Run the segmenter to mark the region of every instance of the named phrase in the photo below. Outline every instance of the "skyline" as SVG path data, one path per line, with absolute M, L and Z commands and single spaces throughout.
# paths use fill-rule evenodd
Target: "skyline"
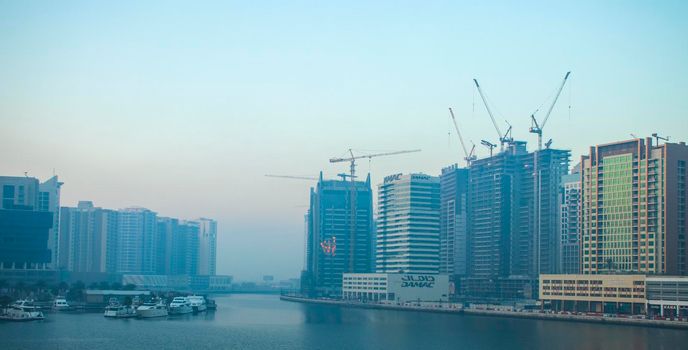
M 589 4 L 543 8 L 530 4 L 516 10 L 492 6 L 477 8 L 466 5 L 395 6 L 390 4 L 361 5 L 273 5 L 265 8 L 215 4 L 212 8 L 160 8 L 152 4 L 84 4 L 72 7 L 48 3 L 39 11 L 29 3 L 2 3 L 0 14 L 0 73 L 5 83 L 0 86 L 0 150 L 0 171 L 2 175 L 33 176 L 45 181 L 54 171 L 64 183 L 61 206 L 75 206 L 78 200 L 92 200 L 97 207 L 118 208 L 140 205 L 166 216 L 190 218 L 205 216 L 218 220 L 218 273 L 256 281 L 265 273 L 281 278 L 298 277 L 303 255 L 303 218 L 312 182 L 268 179 L 263 174 L 316 175 L 321 170 L 331 177 L 346 170 L 346 165 L 329 165 L 328 158 L 343 155 L 348 148 L 376 151 L 421 148 L 423 152 L 359 163 L 359 173 L 371 172 L 374 188 L 388 174 L 420 172 L 438 176 L 443 166 L 464 161 L 447 109 L 453 107 L 465 139 L 474 141 L 480 158 L 487 156 L 480 139 L 496 140 L 496 134 L 471 80 L 476 77 L 490 98 L 503 131 L 505 116 L 513 124 L 515 139 L 526 140 L 531 151 L 537 141 L 528 131 L 530 113 L 550 95 L 566 71 L 573 72 L 544 132 L 543 141 L 554 138 L 553 148 L 571 149 L 574 166 L 588 146 L 658 133 L 676 142 L 688 139 L 685 117 L 688 68 L 688 26 L 681 17 L 688 5 L 678 2 L 671 4 Z M 269 262 L 263 259 L 265 249 L 273 253 Z

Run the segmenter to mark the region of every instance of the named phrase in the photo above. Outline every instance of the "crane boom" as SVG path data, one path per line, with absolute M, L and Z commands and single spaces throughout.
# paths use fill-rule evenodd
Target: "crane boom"
M 544 129 L 545 125 L 546 124 L 555 105 L 560 95 L 569 76 L 571 72 L 569 70 L 565 75 L 565 76 L 556 94 L 552 103 L 547 112 L 543 121 L 542 120 L 542 125 L 539 126 L 540 129 Z
M 460 130 L 453 112 L 452 108 L 451 107 L 449 108 L 450 114 L 452 119 L 463 150 L 464 154 L 467 160 L 469 157 L 469 155 L 463 139 Z
M 479 93 L 484 103 L 486 109 L 497 132 L 501 141 L 505 138 L 498 126 L 491 110 L 486 99 L 480 86 L 477 80 L 473 79 Z
M 353 161 L 357 159 L 368 158 L 383 156 L 393 155 L 418 152 L 422 151 L 419 149 L 413 149 L 415 150 L 405 150 L 399 151 L 389 152 L 374 154 L 367 155 L 353 156 L 346 158 L 332 158 L 329 160 L 331 164 L 332 163 L 342 162 Z
M 300 176 L 279 175 L 266 174 L 265 177 L 280 178 L 294 179 L 303 180 L 317 180 L 320 178 L 316 177 Z

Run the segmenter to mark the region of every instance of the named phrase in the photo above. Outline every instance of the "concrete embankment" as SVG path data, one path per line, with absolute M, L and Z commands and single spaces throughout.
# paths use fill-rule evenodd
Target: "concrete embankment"
M 360 303 L 337 300 L 325 299 L 315 299 L 282 295 L 280 299 L 286 301 L 306 303 L 338 306 L 354 308 L 376 309 L 440 313 L 460 315 L 464 314 L 468 315 L 497 317 L 520 318 L 559 321 L 599 323 L 608 324 L 621 325 L 683 329 L 688 330 L 688 322 L 660 320 L 637 319 L 616 317 L 609 317 L 578 315 L 558 314 L 531 312 L 500 311 L 492 310 L 469 309 L 450 307 L 445 305 L 441 307 L 413 306 L 382 304 Z

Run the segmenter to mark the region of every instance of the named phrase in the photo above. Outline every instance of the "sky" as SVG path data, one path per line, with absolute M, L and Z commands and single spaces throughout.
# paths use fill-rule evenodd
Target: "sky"
M 540 107 L 547 108 L 566 71 L 572 72 L 543 132 L 544 140 L 553 139 L 552 147 L 572 150 L 572 164 L 593 145 L 659 133 L 676 142 L 688 140 L 688 1 L 583 1 L 539 2 L 447 1 L 312 2 L 33 1 L 0 1 L 0 175 L 29 175 L 44 180 L 56 173 L 63 182 L 61 204 L 74 207 L 79 200 L 90 200 L 104 208 L 143 206 L 165 216 L 193 219 L 202 216 L 218 220 L 218 273 L 234 275 L 238 280 L 257 280 L 266 273 L 279 279 L 297 277 L 303 266 L 304 222 L 312 181 L 268 178 L 265 174 L 316 176 L 320 170 L 330 177 L 347 170 L 347 163 L 329 164 L 329 158 L 345 155 L 350 147 L 358 154 L 419 148 L 422 152 L 360 161 L 359 172 L 370 172 L 374 186 L 389 174 L 419 172 L 437 176 L 443 166 L 462 162 L 463 155 L 446 108 L 453 107 L 467 144 L 474 141 L 479 158 L 489 154 L 479 140 L 497 141 L 497 134 L 471 80 L 477 78 L 488 97 L 501 130 L 511 123 L 514 137 L 536 146 L 536 136 L 528 133 L 531 113 Z

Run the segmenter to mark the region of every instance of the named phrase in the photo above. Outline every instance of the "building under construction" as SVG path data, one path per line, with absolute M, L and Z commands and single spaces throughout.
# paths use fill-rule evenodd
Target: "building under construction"
M 443 168 L 440 177 L 440 248 L 440 261 L 439 270 L 441 274 L 464 277 L 467 273 L 467 264 L 468 252 L 467 248 L 469 223 L 469 201 L 468 197 L 469 181 L 469 168 L 460 168 L 456 164 Z
M 373 228 L 372 192 L 369 175 L 365 181 L 324 180 L 321 173 L 317 186 L 311 189 L 310 198 L 310 207 L 307 217 L 306 269 L 302 277 L 302 288 L 304 293 L 313 296 L 341 296 L 342 273 L 361 273 L 372 272 L 373 260 L 373 245 L 374 241 Z M 355 218 L 352 214 L 352 198 L 356 201 L 355 209 L 356 213 Z
M 543 273 L 553 273 L 559 270 L 559 205 L 558 196 L 561 177 L 568 172 L 570 151 L 547 148 L 536 152 L 526 152 L 526 142 L 512 140 L 502 152 L 490 157 L 473 161 L 470 166 L 470 179 L 469 194 L 470 202 L 468 252 L 468 277 L 461 280 L 461 294 L 469 298 L 504 299 L 536 298 L 538 274 Z

